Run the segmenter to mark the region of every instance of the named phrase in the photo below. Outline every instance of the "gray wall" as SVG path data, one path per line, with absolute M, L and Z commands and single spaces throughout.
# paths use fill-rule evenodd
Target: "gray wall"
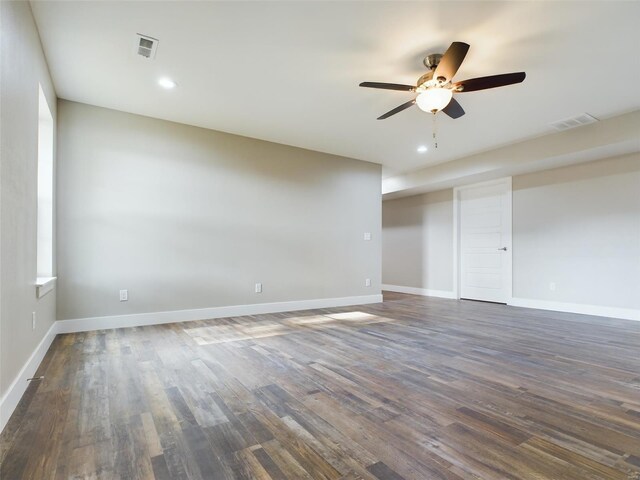
M 640 153 L 586 164 L 513 177 L 513 297 L 626 308 L 640 308 Z M 556 282 L 556 291 L 549 290 L 549 282 Z
M 640 308 L 640 153 L 513 177 L 513 296 L 520 298 L 624 308 Z M 451 291 L 453 254 L 451 229 L 453 214 L 452 193 L 450 189 L 442 191 L 383 202 L 383 284 Z M 550 282 L 556 283 L 556 291 L 549 288 Z
M 5 396 L 8 388 L 55 320 L 55 293 L 50 293 L 39 300 L 36 297 L 37 187 L 39 82 L 41 83 L 55 121 L 56 115 L 56 98 L 28 2 L 13 2 L 1 1 L 0 6 L 0 162 L 0 378 L 0 395 Z M 31 317 L 34 311 L 37 315 L 36 329 L 32 330 Z
M 274 302 L 379 294 L 381 274 L 381 166 L 369 163 L 61 100 L 58 107 L 58 319 L 64 319 Z M 119 302 L 118 289 L 129 289 L 129 302 Z M 263 282 L 263 294 L 254 293 L 254 283 Z M 364 232 L 372 232 L 372 241 L 363 241 Z M 372 287 L 365 287 L 365 278 L 372 279 Z
M 383 202 L 382 218 L 383 226 L 383 250 L 382 259 L 384 284 L 405 286 L 432 290 L 453 291 L 452 257 L 453 253 L 453 190 L 442 191 L 419 195 Z

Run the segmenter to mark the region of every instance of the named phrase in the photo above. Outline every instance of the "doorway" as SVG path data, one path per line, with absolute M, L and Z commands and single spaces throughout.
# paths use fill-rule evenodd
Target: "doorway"
M 512 295 L 512 193 L 511 177 L 454 188 L 454 286 L 457 298 L 502 303 L 507 303 Z

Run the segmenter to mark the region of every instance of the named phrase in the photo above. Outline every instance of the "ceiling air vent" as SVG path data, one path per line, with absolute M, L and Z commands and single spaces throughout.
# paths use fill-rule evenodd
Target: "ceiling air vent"
M 599 120 L 594 117 L 586 113 L 577 116 L 554 122 L 550 125 L 556 130 L 561 131 L 597 122 Z
M 137 54 L 145 58 L 150 59 L 154 59 L 159 41 L 159 40 L 145 35 L 137 34 L 136 39 L 135 49 Z

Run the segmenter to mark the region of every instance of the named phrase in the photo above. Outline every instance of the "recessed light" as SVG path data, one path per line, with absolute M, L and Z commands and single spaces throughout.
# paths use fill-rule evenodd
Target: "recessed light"
M 165 78 L 161 78 L 158 80 L 158 84 L 162 87 L 166 89 L 172 89 L 176 87 L 176 82 L 168 78 L 164 77 Z
M 418 153 L 423 153 L 427 152 L 428 149 L 427 146 L 422 145 L 418 147 L 417 150 Z

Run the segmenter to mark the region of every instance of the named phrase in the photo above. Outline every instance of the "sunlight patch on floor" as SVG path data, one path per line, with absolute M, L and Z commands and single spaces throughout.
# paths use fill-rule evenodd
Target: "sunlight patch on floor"
M 348 312 L 332 314 L 329 314 L 326 316 L 339 320 L 362 321 L 375 319 L 380 318 L 375 315 L 357 311 L 353 312 Z
M 309 326 L 329 323 L 335 321 L 327 316 L 320 315 L 315 316 L 297 317 L 284 319 L 284 323 L 292 325 L 303 325 Z
M 260 321 L 248 320 L 239 320 L 233 323 L 229 323 L 229 319 L 224 319 L 225 324 L 211 325 L 183 330 L 199 345 L 206 345 L 256 339 L 298 333 L 310 329 L 317 330 L 346 327 L 350 327 L 355 324 L 362 325 L 385 322 L 394 322 L 391 319 L 357 311 L 332 314 L 305 316 L 285 318 L 279 321 L 271 320 Z

